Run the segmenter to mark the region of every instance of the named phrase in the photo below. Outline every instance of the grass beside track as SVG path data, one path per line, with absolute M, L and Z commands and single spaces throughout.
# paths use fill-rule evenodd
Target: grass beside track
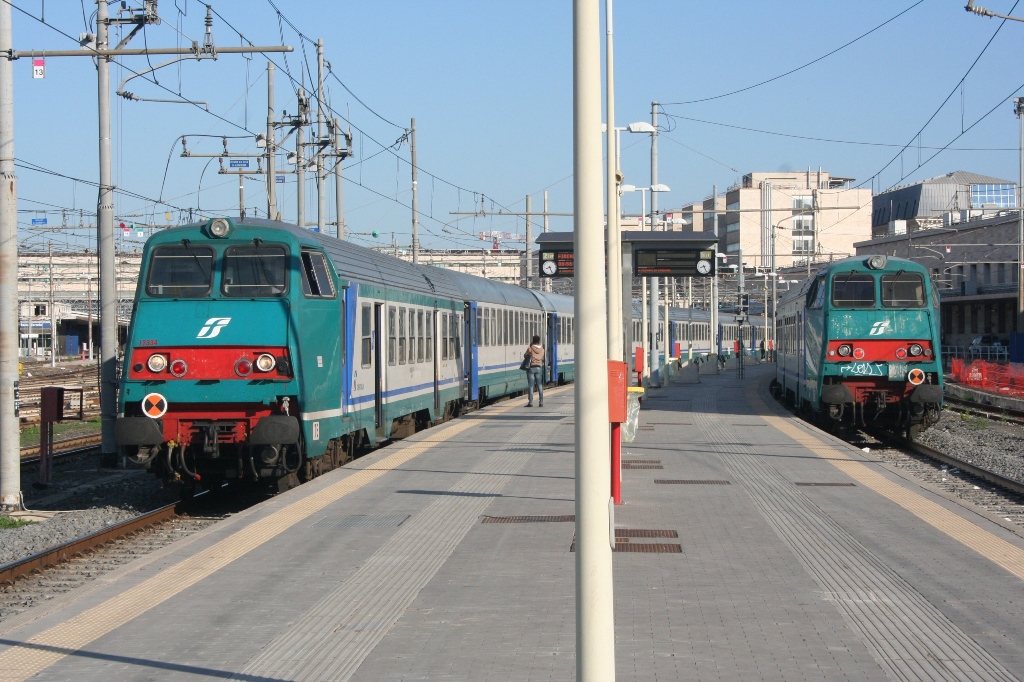
M 101 420 L 98 415 L 82 421 L 70 421 L 54 424 L 54 436 L 55 440 L 99 434 L 101 430 Z M 40 441 L 40 426 L 38 424 L 21 429 L 20 442 L 20 447 L 38 446 Z
M 14 529 L 35 523 L 36 522 L 17 519 L 7 516 L 0 516 L 0 530 L 7 530 Z

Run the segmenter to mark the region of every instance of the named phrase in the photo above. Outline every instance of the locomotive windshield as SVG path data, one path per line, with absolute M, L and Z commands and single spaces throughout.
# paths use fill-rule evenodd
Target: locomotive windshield
M 907 273 L 901 270 L 894 274 L 885 274 L 881 276 L 882 303 L 883 307 L 898 308 L 921 308 L 926 306 L 926 298 L 923 279 L 921 275 L 916 273 Z
M 853 271 L 843 274 L 836 274 L 833 280 L 832 305 L 839 308 L 866 308 L 875 306 L 875 280 L 872 274 Z
M 236 297 L 276 297 L 283 296 L 287 290 L 288 254 L 283 246 L 255 244 L 251 246 L 232 246 L 225 251 L 222 279 L 222 292 L 225 296 Z
M 189 298 L 206 296 L 210 293 L 214 260 L 214 250 L 207 247 L 191 246 L 184 239 L 181 246 L 165 246 L 155 249 L 151 260 L 146 290 L 148 295 L 158 297 Z

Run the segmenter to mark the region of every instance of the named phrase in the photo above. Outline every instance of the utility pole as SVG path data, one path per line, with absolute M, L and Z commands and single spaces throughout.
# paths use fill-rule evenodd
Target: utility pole
M 615 680 L 612 558 L 613 532 L 610 465 L 610 432 L 607 396 L 607 339 L 603 238 L 601 113 L 600 34 L 599 0 L 573 0 L 573 86 L 574 194 L 575 311 L 579 337 L 588 341 L 577 346 L 577 373 L 574 389 L 575 406 L 576 592 L 576 679 L 585 682 Z
M 525 202 L 526 213 L 525 218 L 526 222 L 525 229 L 526 248 L 525 259 L 525 275 L 524 282 L 527 289 L 531 288 L 530 284 L 532 275 L 532 224 L 531 220 L 532 206 L 532 199 L 531 195 L 526 195 Z
M 548 191 L 544 189 L 543 202 L 543 232 L 546 233 L 549 231 L 549 216 L 548 212 L 549 208 L 548 203 Z M 550 278 L 543 278 L 543 291 L 547 292 L 551 292 L 551 282 Z
M 317 226 L 319 234 L 325 234 L 326 197 L 325 192 L 324 151 L 326 137 L 324 107 L 324 71 L 323 40 L 318 38 L 316 43 L 317 51 L 318 77 L 317 102 L 317 143 L 316 166 L 316 179 L 318 206 Z
M 88 331 L 88 344 L 89 348 L 88 353 L 88 359 L 90 362 L 94 360 L 93 347 L 93 317 L 92 302 L 91 279 L 91 273 L 86 276 L 87 288 Z
M 48 243 L 48 273 L 49 295 L 48 310 L 50 322 L 50 367 L 56 367 L 57 340 L 56 319 L 54 300 L 54 276 L 52 252 L 52 243 Z
M 99 112 L 98 121 L 100 171 L 97 208 L 97 239 L 99 255 L 100 339 L 101 372 L 100 385 L 101 419 L 101 463 L 108 466 L 116 465 L 117 449 L 114 433 L 116 414 L 118 349 L 119 345 L 118 304 L 116 284 L 116 257 L 114 240 L 113 189 L 111 178 L 109 57 L 101 53 L 96 59 Z M 97 50 L 109 50 L 109 20 L 106 0 L 97 0 Z
M 715 272 L 711 282 L 710 303 L 710 319 L 711 325 L 710 336 L 712 353 L 717 355 L 719 342 L 718 333 L 718 315 L 719 301 L 718 278 L 718 264 L 716 261 Z M 715 250 L 716 260 L 718 257 L 718 249 L 719 235 L 718 228 L 719 214 L 717 208 L 717 185 L 713 185 L 713 230 L 716 242 Z
M 660 296 L 659 278 L 653 276 L 650 280 L 650 303 L 651 351 L 649 359 L 649 385 L 656 387 L 662 384 L 659 373 L 657 381 L 656 374 L 660 365 L 658 335 L 661 328 L 659 317 L 658 305 Z M 658 211 L 658 193 L 652 189 L 658 184 L 657 120 L 658 102 L 652 102 L 652 106 L 651 159 L 651 209 L 650 216 L 652 233 L 655 229 L 655 222 Z M 663 340 L 667 343 L 667 337 Z
M 296 136 L 295 164 L 297 195 L 297 225 L 302 229 L 306 229 L 305 218 L 305 175 L 306 171 L 305 160 L 305 140 L 304 129 L 306 124 L 307 102 L 304 88 L 300 87 L 297 92 L 298 104 L 298 110 Z
M 620 175 L 615 124 L 614 60 L 613 41 L 613 0 L 605 0 L 606 46 L 606 140 L 606 208 L 607 242 L 606 256 L 607 268 L 607 318 L 608 358 L 619 362 L 624 359 L 623 324 L 621 227 L 618 207 Z
M 18 319 L 17 184 L 14 161 L 13 65 L 9 59 L 0 59 L 0 183 L 0 303 L 0 511 L 21 510 L 19 395 L 18 367 L 20 347 L 20 331 Z M 0 55 L 12 49 L 11 4 L 0 2 Z M 31 307 L 30 303 L 29 334 L 31 338 Z
M 274 103 L 274 92 L 275 68 L 274 63 L 268 60 L 267 67 L 268 101 L 267 116 L 267 130 L 265 139 L 267 162 L 267 197 L 268 219 L 277 220 L 276 181 L 276 125 Z
M 410 137 L 411 159 L 412 187 L 412 248 L 413 264 L 418 264 L 419 260 L 419 248 L 418 229 L 419 225 L 418 216 L 418 198 L 417 191 L 418 187 L 417 176 L 416 137 L 415 118 L 411 118 Z

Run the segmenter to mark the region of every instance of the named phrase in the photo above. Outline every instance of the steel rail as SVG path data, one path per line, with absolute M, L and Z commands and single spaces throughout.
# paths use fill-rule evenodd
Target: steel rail
M 896 446 L 939 461 L 957 468 L 964 472 L 1015 493 L 1024 495 L 1024 483 L 952 456 L 930 447 L 907 439 L 883 432 L 867 431 L 870 435 L 885 443 Z
M 53 443 L 55 456 L 62 455 L 72 452 L 77 452 L 91 449 L 100 443 L 100 434 L 63 439 Z M 21 448 L 20 453 L 22 463 L 38 460 L 40 447 L 39 445 L 29 445 Z M 76 446 L 70 446 L 73 442 Z
M 59 564 L 75 556 L 119 538 L 126 536 L 148 527 L 161 523 L 178 515 L 177 504 L 170 504 L 147 513 L 70 541 L 19 560 L 0 566 L 0 584 L 13 583 L 16 579 L 29 573 Z

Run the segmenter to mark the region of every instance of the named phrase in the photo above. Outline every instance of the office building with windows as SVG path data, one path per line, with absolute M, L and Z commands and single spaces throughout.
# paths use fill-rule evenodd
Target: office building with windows
M 714 210 L 718 211 L 719 252 L 727 256 L 727 264 L 737 265 L 740 254 L 747 269 L 758 268 L 766 271 L 827 261 L 854 255 L 853 243 L 870 237 L 871 189 L 852 187 L 853 179 L 833 176 L 824 170 L 795 172 L 751 172 L 716 198 L 709 195 L 703 202 L 695 202 L 672 212 L 672 229 L 707 231 L 713 230 Z
M 965 171 L 957 171 L 926 179 L 915 183 L 897 187 L 878 194 L 873 198 L 871 238 L 903 234 L 919 230 L 941 227 L 983 217 L 991 217 L 1016 207 L 1016 183 L 1010 181 Z

